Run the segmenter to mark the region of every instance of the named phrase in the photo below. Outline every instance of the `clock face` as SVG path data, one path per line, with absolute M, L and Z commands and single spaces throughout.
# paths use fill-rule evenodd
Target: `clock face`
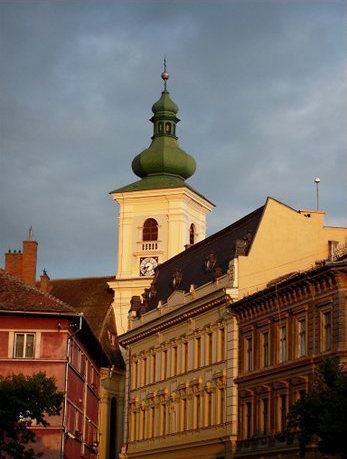
M 141 276 L 153 276 L 154 274 L 154 270 L 158 264 L 158 258 L 156 257 L 148 257 L 144 258 L 140 258 L 140 272 Z

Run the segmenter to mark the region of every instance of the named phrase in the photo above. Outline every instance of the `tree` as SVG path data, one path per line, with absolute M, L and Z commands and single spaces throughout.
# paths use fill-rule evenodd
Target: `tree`
M 289 441 L 293 440 L 294 436 L 297 436 L 300 446 L 301 457 L 304 457 L 308 447 L 313 442 L 317 442 L 319 451 L 324 454 L 333 454 L 340 455 L 342 459 L 347 459 L 347 375 L 343 373 L 340 359 L 336 358 L 326 358 L 316 367 L 312 389 L 290 408 L 287 418 L 287 429 L 284 435 Z
M 60 414 L 61 407 L 63 399 L 63 393 L 57 391 L 56 382 L 54 377 L 46 377 L 46 373 L 40 372 L 31 376 L 25 376 L 21 374 L 12 375 L 5 378 L 0 375 L 0 459 L 10 458 L 19 459 L 33 459 L 41 457 L 43 453 L 38 453 L 28 446 L 35 441 L 35 435 L 33 431 L 28 428 L 33 420 L 38 424 L 45 426 L 49 425 L 45 417 Z

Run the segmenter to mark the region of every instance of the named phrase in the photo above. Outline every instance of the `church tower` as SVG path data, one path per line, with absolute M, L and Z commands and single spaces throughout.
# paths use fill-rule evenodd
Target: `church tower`
M 136 295 L 140 296 L 153 280 L 155 266 L 183 251 L 186 247 L 206 238 L 206 215 L 213 209 L 213 204 L 192 188 L 184 181 L 195 173 L 196 165 L 194 158 L 179 147 L 176 134 L 176 125 L 180 121 L 177 117 L 178 107 L 171 99 L 166 87 L 169 76 L 166 70 L 164 61 L 164 71 L 161 76 L 164 81 L 164 89 L 159 100 L 152 106 L 153 117 L 149 120 L 153 123 L 153 133 L 151 145 L 135 157 L 132 163 L 132 170 L 141 180 L 111 192 L 113 199 L 119 204 L 118 263 L 116 278 L 108 284 L 114 291 L 114 307 L 116 316 L 118 336 L 128 330 L 128 313 L 132 296 Z

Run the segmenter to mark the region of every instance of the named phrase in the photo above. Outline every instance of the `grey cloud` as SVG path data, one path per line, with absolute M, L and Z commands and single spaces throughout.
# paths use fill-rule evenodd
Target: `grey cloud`
M 116 205 L 108 194 L 110 190 L 136 180 L 130 169 L 131 159 L 150 143 L 151 131 L 151 106 L 159 97 L 162 86 L 160 76 L 163 54 L 167 55 L 170 75 L 169 87 L 172 97 L 180 106 L 178 133 L 181 147 L 196 158 L 199 167 L 189 183 L 218 205 L 208 220 L 209 232 L 217 230 L 257 207 L 270 195 L 294 207 L 315 207 L 313 177 L 321 176 L 321 201 L 328 214 L 328 222 L 343 222 L 345 206 L 344 152 L 345 98 L 343 42 L 346 34 L 343 18 L 343 2 L 107 2 L 14 2 L 0 3 L 2 73 L 0 78 L 1 140 L 1 194 L 7 196 L 0 206 L 2 218 L 0 241 L 2 251 L 18 247 L 29 225 L 33 223 L 40 246 L 40 268 L 44 265 L 54 278 L 115 273 L 116 231 Z

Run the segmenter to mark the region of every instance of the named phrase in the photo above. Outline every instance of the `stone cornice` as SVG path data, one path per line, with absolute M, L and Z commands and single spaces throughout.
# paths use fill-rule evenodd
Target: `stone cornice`
M 235 315 L 240 323 L 254 319 L 276 311 L 282 311 L 286 308 L 305 301 L 318 297 L 323 294 L 331 292 L 338 285 L 338 276 L 347 276 L 347 266 L 342 267 L 328 267 L 316 269 L 312 271 L 300 274 L 289 280 L 273 285 L 269 288 L 234 303 L 230 308 L 231 312 Z
M 154 320 L 128 332 L 118 338 L 119 343 L 124 347 L 155 333 L 159 332 L 198 315 L 210 309 L 223 304 L 228 305 L 232 303 L 228 295 L 226 295 L 224 289 L 218 292 L 215 292 L 207 297 L 184 305 L 180 308 L 178 308 Z

